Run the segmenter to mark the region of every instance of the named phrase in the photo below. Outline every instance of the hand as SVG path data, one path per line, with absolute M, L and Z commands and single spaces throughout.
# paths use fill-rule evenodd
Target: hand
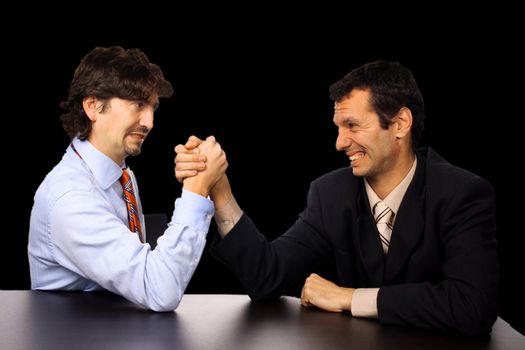
M 353 293 L 355 289 L 351 288 L 340 287 L 330 281 L 323 278 L 313 272 L 306 280 L 301 293 L 301 304 L 304 306 L 316 306 L 324 310 L 334 312 L 341 312 L 345 310 L 351 311 L 351 304 Z
M 197 175 L 198 171 L 203 171 L 206 167 L 206 155 L 200 153 L 199 145 L 204 142 L 195 136 L 190 136 L 185 145 L 180 144 L 175 147 L 176 156 L 174 161 L 175 163 L 175 176 L 178 181 L 182 183 L 185 178 Z
M 206 155 L 207 162 L 206 169 L 200 171 L 194 176 L 185 178 L 183 188 L 196 193 L 205 197 L 208 197 L 210 191 L 215 185 L 225 174 L 228 164 L 225 154 L 220 145 L 213 136 L 209 136 L 205 141 L 200 143 L 199 147 L 201 154 Z

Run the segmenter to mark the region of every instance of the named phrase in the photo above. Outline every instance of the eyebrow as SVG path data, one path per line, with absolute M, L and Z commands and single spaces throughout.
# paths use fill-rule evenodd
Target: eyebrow
M 341 122 L 342 122 L 342 124 L 352 123 L 353 124 L 359 124 L 359 122 L 357 118 L 351 117 L 344 117 Z M 337 124 L 334 119 L 333 121 L 336 126 L 337 126 Z

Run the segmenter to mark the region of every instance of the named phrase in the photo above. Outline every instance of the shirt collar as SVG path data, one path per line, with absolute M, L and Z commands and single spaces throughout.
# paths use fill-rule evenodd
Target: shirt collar
M 72 142 L 72 144 L 76 150 L 88 167 L 96 180 L 105 191 L 107 189 L 112 185 L 122 176 L 122 168 L 125 168 L 125 163 L 121 166 L 114 162 L 113 160 L 97 149 L 88 141 L 82 141 L 75 137 Z
M 414 157 L 414 161 L 412 166 L 408 173 L 403 179 L 383 200 L 388 207 L 396 214 L 398 211 L 404 196 L 414 176 L 417 165 L 417 157 Z M 367 195 L 369 200 L 369 204 L 371 208 L 379 201 L 381 200 L 368 183 L 365 177 L 365 186 Z

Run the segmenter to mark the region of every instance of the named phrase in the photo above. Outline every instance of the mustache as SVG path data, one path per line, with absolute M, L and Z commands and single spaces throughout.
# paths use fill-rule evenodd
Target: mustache
M 147 135 L 149 133 L 150 129 L 146 127 L 142 126 L 139 126 L 139 127 L 132 129 L 128 130 L 129 135 L 130 134 L 133 133 L 137 133 Z

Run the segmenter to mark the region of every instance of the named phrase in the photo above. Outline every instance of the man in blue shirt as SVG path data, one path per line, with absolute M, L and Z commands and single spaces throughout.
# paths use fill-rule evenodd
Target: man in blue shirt
M 200 148 L 202 159 L 206 160 L 206 169 L 184 183 L 182 195 L 176 202 L 171 221 L 154 251 L 145 241 L 144 219 L 136 182 L 132 172 L 126 167 L 125 158 L 140 154 L 142 144 L 153 127 L 153 115 L 161 97 L 170 97 L 173 92 L 171 85 L 164 77 L 160 68 L 150 62 L 144 53 L 137 49 L 124 50 L 120 47 L 102 48 L 98 47 L 84 57 L 76 70 L 69 89 L 69 96 L 60 106 L 68 112 L 61 116 L 64 128 L 72 140 L 62 159 L 46 177 L 36 192 L 31 216 L 28 249 L 32 289 L 47 290 L 73 290 L 92 291 L 104 289 L 114 292 L 143 307 L 157 311 L 172 311 L 177 307 L 202 254 L 209 225 L 214 213 L 213 203 L 207 198 L 210 190 L 224 174 L 227 167 L 226 155 L 213 137 L 209 137 Z

